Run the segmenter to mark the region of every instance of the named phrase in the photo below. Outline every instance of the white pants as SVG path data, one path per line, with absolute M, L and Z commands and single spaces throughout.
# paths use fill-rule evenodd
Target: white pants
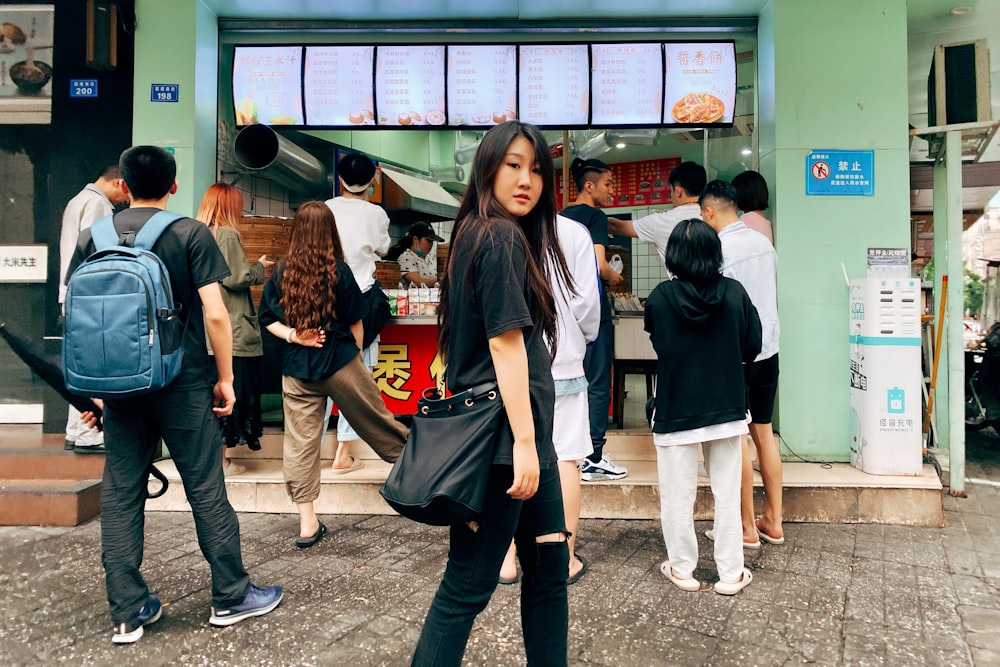
M 94 446 L 103 444 L 104 440 L 103 433 L 95 428 L 88 428 L 80 419 L 80 412 L 70 404 L 68 410 L 68 415 L 65 434 L 65 439 L 80 447 Z
M 685 445 L 656 446 L 658 478 L 661 501 L 661 522 L 664 539 L 671 568 L 681 578 L 691 578 L 698 562 L 698 549 L 693 514 L 696 497 L 698 469 L 697 443 Z M 715 504 L 714 519 L 714 558 L 720 579 L 725 584 L 739 581 L 744 567 L 740 505 L 741 468 L 742 462 L 741 437 L 735 436 L 701 443 Z
M 338 419 L 337 430 L 337 438 L 339 442 L 346 442 L 360 439 L 359 435 L 350 424 L 344 415 L 340 414 Z M 379 339 L 377 338 L 369 346 L 362 351 L 362 361 L 371 373 L 376 363 L 378 356 L 378 347 Z M 328 419 L 332 409 L 333 403 L 333 399 L 328 399 L 326 415 Z

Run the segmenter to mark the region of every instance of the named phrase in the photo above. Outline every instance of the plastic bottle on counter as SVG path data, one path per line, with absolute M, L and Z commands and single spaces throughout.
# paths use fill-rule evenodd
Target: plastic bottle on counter
M 436 281 L 434 285 L 429 291 L 429 298 L 430 302 L 436 305 L 440 305 L 440 283 Z

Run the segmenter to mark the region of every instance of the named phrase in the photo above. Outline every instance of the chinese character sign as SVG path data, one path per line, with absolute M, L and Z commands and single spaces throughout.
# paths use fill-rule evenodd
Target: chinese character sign
M 807 155 L 805 168 L 806 196 L 874 196 L 874 150 L 853 151 L 841 150 L 813 150 Z
M 0 283 L 46 283 L 48 249 L 47 245 L 40 244 L 38 245 L 0 245 Z

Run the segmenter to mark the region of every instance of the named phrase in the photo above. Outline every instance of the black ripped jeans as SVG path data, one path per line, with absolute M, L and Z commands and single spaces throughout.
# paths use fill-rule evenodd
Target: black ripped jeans
M 476 616 L 486 607 L 498 583 L 499 572 L 512 537 L 515 541 L 522 572 L 521 595 L 521 623 L 528 665 L 558 666 L 567 664 L 568 603 L 567 598 L 568 546 L 566 541 L 538 543 L 536 537 L 556 533 L 565 533 L 566 528 L 557 465 L 541 470 L 538 492 L 528 501 L 513 500 L 505 493 L 513 481 L 513 468 L 508 465 L 493 465 L 482 516 L 475 531 L 466 525 L 451 526 L 448 562 L 444 576 L 430 608 L 411 665 L 421 667 L 459 666 Z

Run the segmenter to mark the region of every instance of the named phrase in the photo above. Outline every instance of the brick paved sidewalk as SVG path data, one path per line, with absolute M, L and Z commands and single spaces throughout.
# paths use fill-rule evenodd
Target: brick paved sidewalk
M 658 521 L 583 521 L 578 549 L 591 561 L 591 571 L 570 590 L 570 663 L 574 665 L 998 665 L 1000 654 L 1000 436 L 970 433 L 967 499 L 945 498 L 947 527 L 940 529 L 871 525 L 788 524 L 785 546 L 767 546 L 746 561 L 755 574 L 753 585 L 734 598 L 677 590 L 659 574 L 658 565 L 665 557 Z M 445 564 L 447 531 L 424 527 L 396 517 L 323 516 L 331 532 L 316 548 L 295 549 L 296 517 L 289 515 L 241 514 L 245 562 L 258 583 L 285 585 L 285 600 L 274 613 L 227 628 L 209 627 L 209 572 L 198 550 L 190 517 L 180 513 L 148 514 L 145 576 L 166 604 L 163 618 L 134 646 L 113 646 L 99 555 L 99 521 L 72 528 L 0 528 L 0 665 L 72 664 L 77 665 L 406 665 Z M 524 665 L 516 586 L 501 586 L 474 628 L 466 656 L 469 665 Z M 709 544 L 702 535 L 699 579 L 715 580 Z M 711 526 L 700 521 L 699 533 Z

